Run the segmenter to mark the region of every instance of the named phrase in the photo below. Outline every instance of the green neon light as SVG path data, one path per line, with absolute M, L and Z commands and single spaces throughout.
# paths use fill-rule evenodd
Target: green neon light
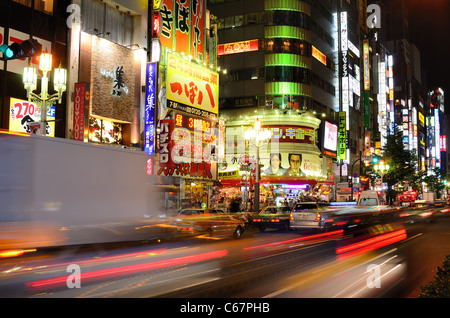
M 305 13 L 309 15 L 310 15 L 311 10 L 310 5 L 306 3 L 301 1 L 283 0 L 265 0 L 264 6 L 265 10 L 280 10 L 297 11 Z
M 265 66 L 290 66 L 301 67 L 311 69 L 311 58 L 305 56 L 294 54 L 281 53 L 279 54 L 265 54 Z
M 291 95 L 298 95 L 312 97 L 312 91 L 311 86 L 303 84 L 290 82 L 265 82 L 265 91 L 266 95 L 284 95 L 282 94 Z
M 265 29 L 265 38 L 293 38 L 303 40 L 310 42 L 311 42 L 311 36 L 310 31 L 301 28 L 290 26 L 266 26 Z

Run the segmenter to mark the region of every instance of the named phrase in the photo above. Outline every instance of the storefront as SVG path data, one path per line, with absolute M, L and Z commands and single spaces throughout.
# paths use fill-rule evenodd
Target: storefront
M 167 53 L 167 66 L 159 76 L 167 80 L 162 82 L 161 91 L 166 93 L 160 100 L 160 110 L 164 117 L 159 122 L 158 129 L 157 156 L 155 173 L 159 176 L 179 178 L 179 203 L 178 208 L 195 207 L 209 207 L 212 194 L 212 187 L 217 179 L 217 165 L 216 150 L 218 135 L 218 74 L 212 70 L 192 62 L 187 58 L 175 53 Z
M 140 92 L 135 88 L 140 87 L 140 75 L 146 71 L 140 67 L 146 58 L 145 50 L 134 50 L 101 37 L 81 32 L 80 48 L 81 54 L 79 82 L 75 84 L 74 97 L 73 128 L 71 133 L 74 140 L 102 144 L 140 147 L 139 121 L 137 117 L 140 106 Z
M 279 114 L 275 111 L 269 111 L 261 115 L 239 115 L 235 117 L 228 114 L 223 115 L 226 120 L 223 160 L 219 163 L 219 181 L 221 185 L 221 196 L 230 199 L 230 195 L 235 198 L 242 197 L 245 207 L 253 204 L 254 187 L 256 175 L 256 162 L 259 161 L 261 167 L 259 173 L 260 194 L 259 201 L 262 207 L 269 204 L 286 205 L 292 205 L 298 201 L 334 201 L 334 185 L 333 162 L 332 157 L 323 155 L 318 146 L 324 140 L 318 135 L 323 134 L 321 120 L 309 113 Z M 261 122 L 261 130 L 270 130 L 270 137 L 256 146 L 252 137 L 243 138 L 257 117 Z M 337 135 L 331 141 L 337 143 Z M 244 202 L 250 201 L 249 205 Z

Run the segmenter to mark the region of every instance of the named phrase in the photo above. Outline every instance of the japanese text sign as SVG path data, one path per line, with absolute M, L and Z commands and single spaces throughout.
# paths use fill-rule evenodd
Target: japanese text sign
M 173 54 L 168 54 L 167 79 L 167 93 L 168 107 L 174 109 L 180 110 L 204 117 L 212 114 L 217 118 L 218 110 L 219 77 L 218 73 L 190 62 Z

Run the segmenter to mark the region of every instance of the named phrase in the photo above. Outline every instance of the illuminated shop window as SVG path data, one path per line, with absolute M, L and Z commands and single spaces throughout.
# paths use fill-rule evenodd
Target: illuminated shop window
M 34 0 L 34 9 L 51 15 L 53 14 L 53 6 L 54 0 Z M 19 3 L 28 7 L 32 7 L 32 0 L 12 0 L 15 2 Z
M 53 0 L 35 0 L 35 9 L 44 13 L 52 15 L 53 13 Z
M 281 109 L 285 110 L 287 109 L 298 110 L 309 109 L 311 106 L 311 98 L 306 96 L 290 95 L 266 95 L 266 106 L 271 106 L 275 109 Z
M 266 53 L 286 53 L 297 54 L 307 56 L 311 56 L 312 47 L 310 43 L 306 41 L 297 39 L 289 38 L 275 38 L 271 39 L 265 39 L 265 47 Z
M 94 142 L 113 144 L 122 144 L 122 124 L 95 118 L 90 116 L 89 121 L 89 141 Z

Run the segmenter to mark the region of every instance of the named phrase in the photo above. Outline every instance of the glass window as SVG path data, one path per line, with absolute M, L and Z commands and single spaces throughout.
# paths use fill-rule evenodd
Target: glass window
M 218 21 L 218 29 L 220 29 L 224 28 L 225 23 L 225 19 L 223 18 L 219 18 Z
M 243 19 L 244 21 L 243 15 L 238 15 L 236 16 L 235 17 L 235 22 L 234 26 L 239 27 L 237 26 L 242 26 L 243 24 Z
M 256 24 L 258 21 L 258 14 L 256 13 L 250 13 L 245 15 L 245 24 Z
M 35 9 L 44 13 L 52 15 L 53 13 L 53 0 L 35 0 Z
M 265 45 L 265 49 L 267 53 L 287 53 L 303 55 L 307 56 L 311 56 L 311 44 L 305 41 L 297 39 L 279 38 L 275 38 L 273 39 L 266 39 Z
M 295 208 L 294 207 L 294 211 L 302 211 L 317 210 L 317 205 L 313 204 L 297 204 Z
M 31 7 L 31 1 L 33 0 L 13 0 L 13 1 L 29 7 Z
M 311 80 L 311 74 L 310 70 L 301 67 L 283 66 L 267 66 L 266 69 L 266 82 L 294 82 L 306 84 L 310 84 Z
M 293 26 L 302 28 L 309 29 L 309 20 L 307 15 L 302 12 L 282 10 L 276 10 L 272 11 L 266 11 L 266 19 L 268 25 L 276 25 Z
M 234 26 L 234 16 L 230 16 L 232 17 L 226 17 L 225 19 L 225 23 L 224 28 L 230 28 Z

